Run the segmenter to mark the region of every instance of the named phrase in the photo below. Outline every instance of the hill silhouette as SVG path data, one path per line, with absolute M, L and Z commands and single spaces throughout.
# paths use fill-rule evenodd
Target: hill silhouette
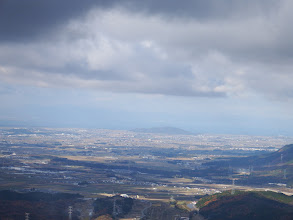
M 229 161 L 230 164 L 235 164 L 235 165 L 239 164 L 248 165 L 261 166 L 269 164 L 270 165 L 292 164 L 293 164 L 293 144 L 291 144 L 283 147 L 277 151 L 275 152 L 263 154 L 260 155 L 247 157 L 243 158 L 239 158 Z
M 281 184 L 287 184 L 288 187 L 293 186 L 293 144 L 290 144 L 283 147 L 275 152 L 267 153 L 255 156 L 251 156 L 238 158 L 233 158 L 215 161 L 207 162 L 206 164 L 214 168 L 228 169 L 228 167 L 233 167 L 234 169 L 241 168 L 247 169 L 251 168 L 250 175 L 244 178 L 240 178 L 236 181 L 242 184 L 254 184 L 259 185 L 272 183 Z
M 288 220 L 293 219 L 293 198 L 285 195 L 272 192 L 236 192 L 232 196 L 230 191 L 226 191 L 226 192 L 202 198 L 198 203 L 200 210 L 201 215 L 210 220 L 230 219 L 233 220 L 248 220 L 246 219 L 255 220 Z
M 76 194 L 62 193 L 53 193 L 55 194 L 39 192 L 22 193 L 6 190 L 0 192 L 0 219 L 3 220 L 8 219 L 19 220 L 23 220 L 25 213 L 30 213 L 30 220 L 68 220 L 68 206 L 71 206 L 79 202 L 80 195 Z M 72 217 L 72 220 L 77 220 L 78 218 L 77 214 L 74 210 Z
M 287 145 L 278 150 L 278 151 L 267 154 L 260 155 L 255 157 L 251 157 L 249 158 L 249 162 L 254 165 L 261 165 L 265 164 L 276 165 L 291 163 L 292 165 L 293 161 L 293 144 L 289 144 L 291 145 Z

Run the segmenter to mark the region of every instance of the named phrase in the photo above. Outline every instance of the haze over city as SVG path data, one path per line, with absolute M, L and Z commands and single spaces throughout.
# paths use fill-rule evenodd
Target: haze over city
M 150 1 L 121 0 L 95 1 L 91 0 L 35 1 L 2 0 L 0 6 L 0 126 L 80 127 L 95 128 L 128 129 L 144 127 L 174 126 L 196 133 L 216 133 L 262 135 L 293 135 L 292 121 L 293 73 L 292 51 L 293 47 L 292 14 L 293 3 L 289 0 L 221 1 L 178 1 L 174 0 Z

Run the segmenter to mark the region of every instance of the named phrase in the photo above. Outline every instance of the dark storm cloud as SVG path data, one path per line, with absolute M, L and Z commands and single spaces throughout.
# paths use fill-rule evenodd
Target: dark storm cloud
M 257 0 L 253 1 L 231 0 L 222 1 L 214 0 L 187 0 L 183 1 L 173 0 L 159 0 L 161 1 L 151 0 L 140 1 L 134 0 L 47 0 L 0 0 L 0 41 L 24 41 L 40 37 L 44 38 L 55 28 L 60 27 L 71 19 L 84 15 L 89 10 L 93 8 L 100 8 L 105 9 L 118 6 L 123 8 L 132 12 L 140 12 L 148 14 L 155 14 L 165 16 L 168 18 L 186 17 L 200 20 L 228 18 L 258 13 L 264 13 L 277 7 L 277 1 L 271 0 Z M 276 7 L 271 7 L 272 5 Z
M 87 12 L 90 8 L 98 6 L 101 7 L 108 7 L 115 1 L 111 0 L 41 0 L 0 0 L 0 41 L 22 41 L 34 39 L 37 37 L 46 37 L 45 35 L 51 30 L 66 23 L 69 19 L 81 16 Z

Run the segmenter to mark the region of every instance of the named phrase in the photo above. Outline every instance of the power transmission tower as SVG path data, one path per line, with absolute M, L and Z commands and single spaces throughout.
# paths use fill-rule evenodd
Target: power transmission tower
M 235 193 L 235 179 L 232 179 L 232 186 L 231 195 L 234 195 Z
M 113 209 L 113 213 L 112 214 L 114 218 L 115 218 L 118 213 L 117 210 L 116 202 L 116 198 L 114 196 Z
M 233 171 L 233 170 L 230 164 L 229 163 L 228 174 L 231 178 Z
M 29 217 L 30 213 L 25 213 L 25 220 L 29 220 Z
M 73 219 L 72 218 L 73 207 L 71 206 L 69 206 L 68 209 L 69 220 Z
M 283 163 L 283 154 L 281 154 L 281 163 Z
M 286 172 L 287 174 L 286 170 L 287 169 L 284 169 L 283 178 L 286 179 Z

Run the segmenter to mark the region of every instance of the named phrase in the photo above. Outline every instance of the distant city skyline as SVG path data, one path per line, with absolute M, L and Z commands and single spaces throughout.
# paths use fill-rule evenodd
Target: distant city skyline
M 0 126 L 24 126 L 127 129 L 171 126 L 198 133 L 265 135 L 280 135 L 293 136 L 293 39 L 293 32 L 291 26 L 293 2 L 289 0 L 266 0 L 244 1 L 189 0 L 182 2 L 174 0 L 151 1 L 120 0 L 98 1 L 91 0 L 35 1 L 2 0 L 0 10 Z

